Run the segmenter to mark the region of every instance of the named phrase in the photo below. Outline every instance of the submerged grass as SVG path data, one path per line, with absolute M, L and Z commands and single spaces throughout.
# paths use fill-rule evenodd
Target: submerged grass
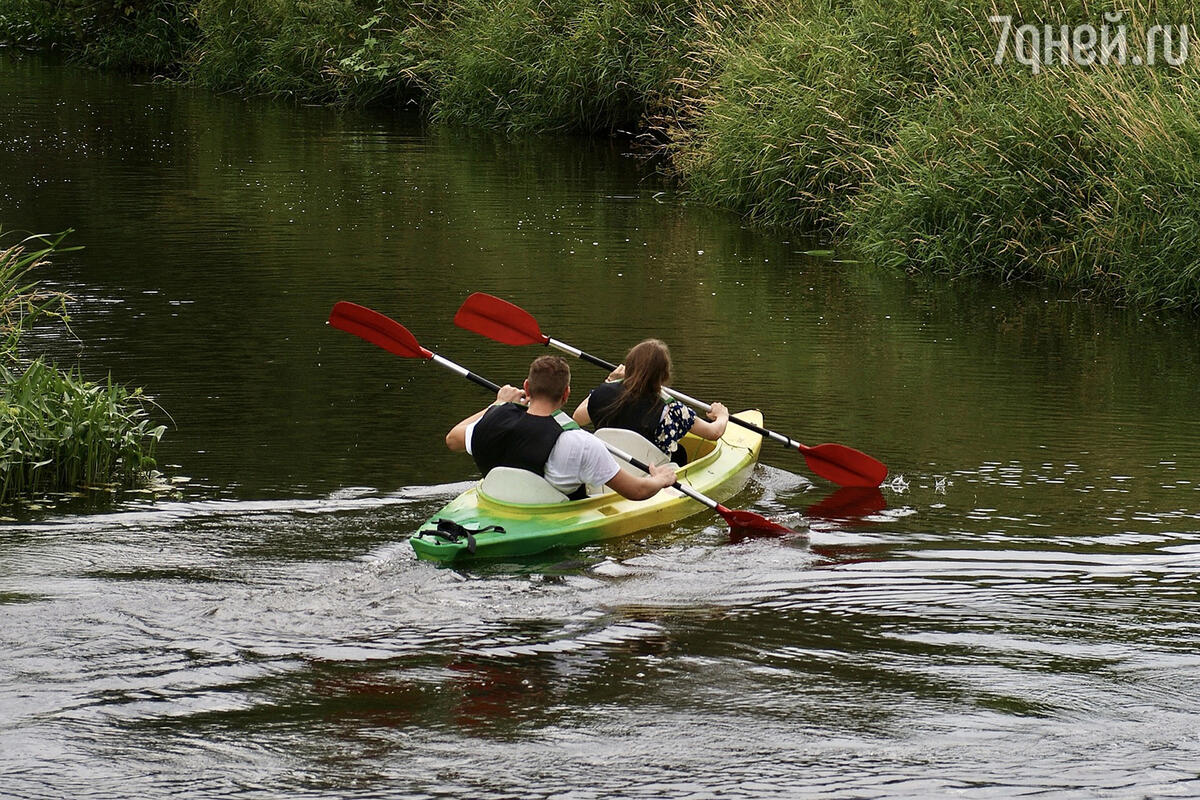
M 170 57 L 181 76 L 207 86 L 321 101 L 398 103 L 419 99 L 435 120 L 519 131 L 636 132 L 667 156 L 665 164 L 695 198 L 732 207 L 766 223 L 818 228 L 884 265 L 916 270 L 1043 280 L 1159 305 L 1200 307 L 1200 75 L 1195 51 L 1180 64 L 1134 65 L 1132 55 L 1146 61 L 1148 32 L 1155 24 L 1197 27 L 1196 9 L 1183 0 L 1132 0 L 1122 3 L 1081 0 L 783 0 L 187 0 L 136 4 L 0 0 L 0 39 L 59 41 L 97 63 L 122 63 L 109 53 L 126 48 L 128 60 L 156 70 Z M 1131 58 L 1127 64 L 1027 64 L 994 58 L 1003 32 L 993 17 L 1009 15 L 1013 26 L 1102 26 L 1119 14 Z M 152 48 L 121 37 L 167 24 Z
M 0 505 L 36 495 L 118 483 L 126 485 L 141 483 L 155 466 L 153 451 L 166 428 L 152 425 L 141 389 L 129 390 L 108 379 L 101 384 L 84 380 L 77 370 L 61 371 L 39 358 L 30 361 L 21 357 L 21 335 L 42 318 L 53 317 L 65 322 L 66 295 L 44 289 L 29 276 L 61 243 L 65 234 L 52 237 L 33 237 L 0 250 Z

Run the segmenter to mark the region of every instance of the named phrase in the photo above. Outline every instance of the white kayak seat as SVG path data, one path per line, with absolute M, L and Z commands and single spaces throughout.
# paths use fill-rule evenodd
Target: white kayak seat
M 601 428 L 595 431 L 596 437 L 641 461 L 650 465 L 662 465 L 669 462 L 669 457 L 649 440 L 634 431 L 622 428 Z M 640 476 L 647 474 L 618 458 L 617 460 L 622 469 Z
M 489 471 L 479 484 L 478 489 L 481 494 L 498 501 L 519 504 L 551 504 L 568 502 L 569 498 L 551 484 L 543 477 L 527 470 L 503 466 L 498 466 Z

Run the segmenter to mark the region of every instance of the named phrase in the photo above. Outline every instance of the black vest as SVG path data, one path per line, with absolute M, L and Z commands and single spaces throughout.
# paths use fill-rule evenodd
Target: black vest
M 657 397 L 636 399 L 626 402 L 619 402 L 624 388 L 621 382 L 611 382 L 599 385 L 590 393 L 588 401 L 588 413 L 596 429 L 607 427 L 622 428 L 635 431 L 651 442 L 655 441 L 655 434 L 665 404 Z
M 486 474 L 495 467 L 504 466 L 523 469 L 543 477 L 546 463 L 554 446 L 564 429 L 553 415 L 548 417 L 528 414 L 525 406 L 513 402 L 491 407 L 475 425 L 472 436 L 472 455 L 481 473 Z

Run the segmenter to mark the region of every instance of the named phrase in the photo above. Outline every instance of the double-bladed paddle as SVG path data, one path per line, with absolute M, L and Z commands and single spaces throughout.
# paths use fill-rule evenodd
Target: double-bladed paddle
M 420 345 L 411 332 L 394 320 L 374 310 L 346 301 L 335 303 L 328 320 L 332 326 L 353 334 L 396 355 L 432 361 L 493 392 L 499 391 L 500 386 Z M 795 533 L 791 529 L 752 512 L 730 509 L 701 493 L 677 481 L 671 487 L 719 513 L 732 528 L 771 533 Z M 650 473 L 650 466 L 611 445 L 604 443 L 612 454 L 645 472 Z
M 461 306 L 454 319 L 455 324 L 504 344 L 515 345 L 541 344 L 552 347 L 610 371 L 617 366 L 542 333 L 536 319 L 525 310 L 507 301 L 485 293 L 473 293 Z M 842 444 L 830 443 L 808 446 L 787 436 L 731 416 L 730 422 L 752 430 L 800 452 L 814 473 L 842 486 L 876 487 L 880 485 L 889 472 L 885 464 L 860 451 Z M 668 387 L 663 388 L 668 395 L 706 413 L 711 409 L 711 405 Z

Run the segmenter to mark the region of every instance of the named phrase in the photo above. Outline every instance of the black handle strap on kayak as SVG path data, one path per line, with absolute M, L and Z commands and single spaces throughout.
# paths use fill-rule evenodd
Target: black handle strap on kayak
M 445 519 L 437 519 L 435 528 L 420 531 L 415 535 L 422 536 L 431 536 L 452 543 L 457 543 L 465 539 L 468 553 L 474 554 L 476 550 L 476 544 L 475 535 L 486 532 L 506 533 L 506 529 L 498 525 L 491 525 L 476 529 L 470 529 L 451 520 Z

